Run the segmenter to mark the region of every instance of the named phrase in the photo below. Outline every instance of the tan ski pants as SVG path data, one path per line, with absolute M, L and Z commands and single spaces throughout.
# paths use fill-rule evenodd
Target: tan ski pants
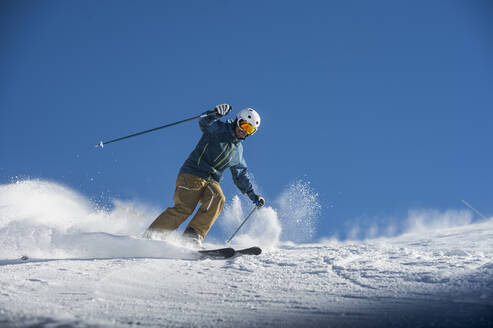
M 218 182 L 214 181 L 208 181 L 200 177 L 190 174 L 184 173 L 178 175 L 174 196 L 174 206 L 166 209 L 163 213 L 158 216 L 148 229 L 151 231 L 156 231 L 163 232 L 175 230 L 193 213 L 199 201 L 201 206 L 187 227 L 191 227 L 204 238 L 223 209 L 225 201 L 225 197 Z

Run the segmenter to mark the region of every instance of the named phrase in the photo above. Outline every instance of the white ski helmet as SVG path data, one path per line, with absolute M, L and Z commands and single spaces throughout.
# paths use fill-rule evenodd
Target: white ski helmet
M 258 129 L 260 125 L 261 120 L 259 115 L 254 109 L 250 108 L 244 108 L 237 114 L 236 119 L 237 124 L 240 128 L 241 123 L 247 121 L 254 129 L 253 133 L 249 133 L 249 135 L 253 135 Z

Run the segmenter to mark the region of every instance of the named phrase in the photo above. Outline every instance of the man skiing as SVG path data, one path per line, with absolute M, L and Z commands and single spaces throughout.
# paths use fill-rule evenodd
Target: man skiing
M 250 108 L 242 109 L 237 115 L 235 121 L 222 122 L 219 118 L 224 116 L 230 112 L 232 108 L 229 104 L 220 104 L 210 111 L 205 112 L 206 116 L 198 122 L 203 134 L 197 145 L 181 168 L 177 180 L 173 199 L 175 204 L 167 209 L 155 219 L 148 229 L 148 233 L 158 232 L 165 233 L 177 229 L 194 211 L 200 201 L 201 206 L 186 228 L 183 235 L 186 240 L 196 247 L 201 247 L 202 242 L 223 209 L 225 201 L 225 197 L 219 184 L 225 169 L 230 168 L 234 182 L 241 192 L 246 193 L 256 206 L 260 207 L 265 204 L 265 200 L 254 192 L 253 187 L 247 172 L 247 165 L 243 157 L 243 150 L 242 141 L 256 132 L 260 125 L 260 117 L 256 111 Z

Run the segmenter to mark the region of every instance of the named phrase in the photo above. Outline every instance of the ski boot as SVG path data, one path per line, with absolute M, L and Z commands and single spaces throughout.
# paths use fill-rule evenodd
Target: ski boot
M 201 235 L 197 233 L 195 229 L 191 227 L 187 227 L 183 234 L 183 238 L 187 244 L 188 244 L 194 249 L 203 249 L 202 243 L 202 239 Z

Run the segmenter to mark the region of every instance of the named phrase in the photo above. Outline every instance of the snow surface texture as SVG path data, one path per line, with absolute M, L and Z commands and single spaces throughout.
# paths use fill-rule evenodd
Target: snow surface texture
M 287 190 L 278 202 L 279 210 L 268 207 L 257 212 L 235 242 L 237 246 L 257 244 L 266 249 L 261 256 L 245 256 L 226 261 L 194 260 L 195 253 L 186 250 L 174 243 L 143 239 L 139 236 L 159 211 L 136 203 L 116 201 L 112 210 L 101 209 L 71 189 L 47 181 L 29 180 L 0 186 L 0 327 L 100 327 L 144 326 L 149 327 L 314 327 L 493 327 L 493 219 L 471 224 L 471 212 L 411 212 L 408 232 L 399 236 L 358 241 L 341 242 L 334 239 L 312 244 L 298 244 L 282 241 L 283 232 L 293 233 L 291 225 L 302 224 L 302 238 L 307 238 L 314 224 L 299 221 L 303 215 L 312 215 L 311 220 L 316 220 L 317 207 L 316 198 L 308 188 L 304 190 L 306 196 L 299 203 L 302 208 L 293 208 L 288 199 L 295 196 Z M 228 233 L 237 226 L 250 207 L 243 208 L 241 198 L 235 197 L 225 210 L 220 226 Z M 24 253 L 32 257 L 27 262 L 19 259 Z

